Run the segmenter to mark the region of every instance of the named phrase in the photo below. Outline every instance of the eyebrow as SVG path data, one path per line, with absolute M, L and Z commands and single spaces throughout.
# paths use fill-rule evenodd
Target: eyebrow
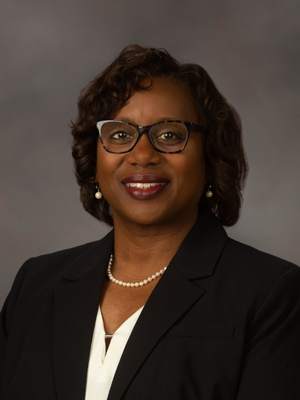
M 112 120 L 118 121 L 129 122 L 131 122 L 131 120 L 125 117 L 117 117 Z
M 171 121 L 174 120 L 180 120 L 179 118 L 171 117 L 162 117 L 164 118 L 158 118 L 160 119 L 156 120 L 157 121 L 152 123 L 154 124 L 160 122 L 171 120 Z M 117 117 L 113 120 L 119 121 L 128 122 L 133 124 L 136 125 L 130 118 L 119 116 L 121 117 Z

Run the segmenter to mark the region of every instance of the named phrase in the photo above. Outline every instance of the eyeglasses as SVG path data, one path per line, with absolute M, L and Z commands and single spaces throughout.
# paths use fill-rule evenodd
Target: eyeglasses
M 164 121 L 146 126 L 140 126 L 127 122 L 113 120 L 97 121 L 97 125 L 101 142 L 105 150 L 112 153 L 126 153 L 131 151 L 135 146 L 143 133 L 147 133 L 150 142 L 156 151 L 163 153 L 178 153 L 184 150 L 189 138 L 190 130 L 200 131 L 200 127 L 192 122 L 173 120 Z

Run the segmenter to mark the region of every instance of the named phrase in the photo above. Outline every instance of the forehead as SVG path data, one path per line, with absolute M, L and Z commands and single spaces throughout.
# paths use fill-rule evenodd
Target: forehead
M 197 115 L 194 108 L 191 95 L 189 91 L 185 86 L 178 84 L 169 78 L 154 78 L 153 83 L 150 89 L 143 90 L 134 92 L 127 102 L 124 107 L 120 109 L 114 117 L 116 119 L 125 119 L 130 122 L 140 125 L 148 125 L 164 119 L 178 119 L 197 123 Z

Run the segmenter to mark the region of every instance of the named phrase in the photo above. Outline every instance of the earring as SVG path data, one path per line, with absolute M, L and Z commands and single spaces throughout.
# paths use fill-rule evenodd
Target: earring
M 213 193 L 211 189 L 212 186 L 209 184 L 208 187 L 208 189 L 205 194 L 206 197 L 209 198 L 213 197 Z
M 95 198 L 98 200 L 100 200 L 103 196 L 99 188 L 99 186 L 97 182 L 95 182 L 95 187 L 97 191 L 95 194 Z

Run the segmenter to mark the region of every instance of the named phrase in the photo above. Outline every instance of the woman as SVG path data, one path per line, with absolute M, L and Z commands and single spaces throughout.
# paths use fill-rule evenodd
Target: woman
M 1 400 L 24 399 L 36 400 L 71 399 L 145 400 L 149 399 L 200 400 L 300 400 L 300 301 L 299 297 L 300 269 L 294 265 L 227 238 L 222 225 L 232 226 L 238 220 L 242 189 L 247 169 L 241 138 L 241 126 L 236 112 L 219 93 L 209 76 L 200 66 L 191 64 L 180 65 L 166 51 L 130 46 L 82 92 L 78 106 L 79 114 L 71 129 L 74 137 L 73 153 L 82 202 L 87 212 L 115 228 L 100 241 L 28 260 L 21 269 L 2 311 L 1 334 Z

